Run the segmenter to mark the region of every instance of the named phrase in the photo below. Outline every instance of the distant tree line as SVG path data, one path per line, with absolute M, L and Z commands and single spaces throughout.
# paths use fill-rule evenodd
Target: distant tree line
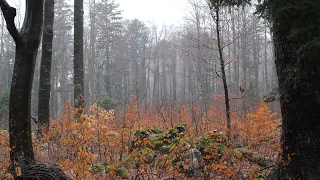
M 219 53 L 217 45 L 215 22 L 210 15 L 208 5 L 203 1 L 195 0 L 189 1 L 188 12 L 182 23 L 178 25 L 158 27 L 154 24 L 136 19 L 132 20 L 123 19 L 120 5 L 112 1 L 92 0 L 84 3 L 90 10 L 85 16 L 84 41 L 84 96 L 86 100 L 86 106 L 105 99 L 111 99 L 122 105 L 128 104 L 133 95 L 137 96 L 144 107 L 156 104 L 180 105 L 192 102 L 205 109 L 212 101 L 213 96 L 223 94 L 223 83 L 219 60 Z M 273 61 L 273 48 L 270 35 L 269 24 L 251 13 L 255 10 L 249 6 L 239 8 L 221 9 L 220 27 L 221 43 L 225 59 L 226 81 L 233 104 L 237 104 L 232 110 L 242 112 L 244 107 L 249 108 L 259 101 L 276 87 L 276 76 Z M 62 107 L 67 101 L 74 102 L 73 84 L 73 7 L 64 0 L 55 2 L 54 16 L 51 75 L 50 110 L 53 119 L 58 118 Z M 13 65 L 14 51 L 14 45 L 7 31 L 1 31 L 0 37 L 3 42 L 0 63 L 2 76 L 0 84 L 1 89 L 9 89 Z M 40 61 L 37 61 L 32 93 L 33 115 L 37 115 L 37 110 L 40 70 Z M 4 29 L 5 23 L 1 23 L 0 28 Z M 245 107 L 243 102 L 247 103 Z

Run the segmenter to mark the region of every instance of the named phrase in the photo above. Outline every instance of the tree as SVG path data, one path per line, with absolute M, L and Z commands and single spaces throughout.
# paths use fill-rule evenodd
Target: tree
M 221 73 L 221 77 L 223 82 L 225 101 L 226 118 L 227 122 L 227 134 L 228 140 L 231 140 L 231 122 L 230 103 L 228 87 L 226 75 L 225 66 L 226 65 L 225 60 L 223 56 L 223 47 L 221 39 L 221 34 L 220 36 L 221 31 L 220 22 L 221 21 L 220 16 L 221 10 L 220 8 L 222 7 L 220 3 L 222 2 L 218 1 L 216 2 L 208 1 L 208 4 L 210 8 L 211 12 L 210 12 L 212 17 L 214 20 L 216 25 L 217 43 L 219 54 L 219 58 Z
M 91 0 L 93 1 L 89 1 L 90 11 L 89 10 L 90 18 L 90 56 L 88 66 L 88 77 L 89 83 L 88 87 L 89 95 L 87 99 L 88 99 L 89 103 L 91 103 L 96 100 L 96 92 L 97 94 L 95 83 L 96 78 L 95 75 L 96 53 L 96 0 Z
M 103 0 L 96 3 L 91 13 L 93 13 L 96 19 L 96 21 L 93 27 L 95 31 L 93 31 L 92 38 L 95 38 L 95 40 L 91 42 L 92 46 L 96 46 L 92 43 L 97 43 L 94 53 L 95 54 L 94 58 L 97 58 L 98 62 L 96 65 L 98 69 L 99 73 L 96 78 L 104 81 L 100 82 L 97 82 L 97 87 L 96 92 L 101 94 L 98 94 L 98 98 L 103 98 L 104 94 L 110 97 L 113 97 L 115 93 L 113 91 L 116 82 L 115 77 L 116 72 L 115 65 L 117 62 L 116 56 L 116 52 L 119 47 L 117 47 L 117 42 L 119 38 L 122 28 L 121 19 L 121 12 L 119 9 L 119 5 L 113 0 L 111 1 L 107 0 Z M 104 77 L 98 77 L 104 73 Z M 105 86 L 101 86 L 102 83 Z
M 53 31 L 54 29 L 53 47 L 51 75 L 51 110 L 50 112 L 53 119 L 59 118 L 61 108 L 64 106 L 67 101 L 72 102 L 73 92 L 73 81 L 72 77 L 73 71 L 73 32 L 72 34 L 73 15 L 72 8 L 69 3 L 65 0 L 55 1 L 55 8 L 54 13 L 55 15 L 54 20 L 54 24 Z
M 31 108 L 31 96 L 32 84 L 36 58 L 41 36 L 43 17 L 43 10 L 44 0 L 30 0 L 26 1 L 26 13 L 24 22 L 20 32 L 19 33 L 16 27 L 14 21 L 16 14 L 16 9 L 12 7 L 4 0 L 0 0 L 0 6 L 7 24 L 7 28 L 15 42 L 16 46 L 16 51 L 14 68 L 11 86 L 9 106 L 9 129 L 10 147 L 11 149 L 10 154 L 11 168 L 15 167 L 16 163 L 20 166 L 28 165 L 34 163 L 34 158 L 31 133 L 31 116 L 30 112 Z
M 317 0 L 297 0 L 293 1 L 266 1 L 260 7 L 272 23 L 273 39 L 274 40 L 276 63 L 279 85 L 281 108 L 283 120 L 282 125 L 283 158 L 285 162 L 284 170 L 282 174 L 283 178 L 302 179 L 320 179 L 320 121 L 319 123 L 320 115 L 319 111 L 320 107 L 320 83 L 317 81 L 320 76 L 320 63 L 319 59 L 320 41 L 319 31 L 320 21 L 320 2 Z
M 128 24 L 127 34 L 128 46 L 129 46 L 128 51 L 129 59 L 131 59 L 132 73 L 132 89 L 134 93 L 138 98 L 143 100 L 145 99 L 146 91 L 146 60 L 147 62 L 146 55 L 146 46 L 148 38 L 148 30 L 144 23 L 136 19 L 135 19 Z
M 75 105 L 74 103 L 75 108 L 84 108 L 84 78 L 83 59 L 83 17 L 84 13 L 83 6 L 83 0 L 74 0 L 74 93 Z
M 320 83 L 317 81 L 320 76 L 320 64 L 319 57 L 320 47 L 319 24 L 320 13 L 319 9 L 320 5 L 320 1 L 316 0 L 296 0 L 292 1 L 274 0 L 266 0 L 261 2 L 258 6 L 257 12 L 267 19 L 272 23 L 272 28 L 276 65 L 278 77 L 282 118 L 282 134 L 283 152 L 282 156 L 283 160 L 281 166 L 279 179 L 320 179 L 320 163 L 318 159 L 320 159 L 320 122 L 319 124 L 320 115 L 319 111 L 320 107 Z M 239 5 L 243 3 L 250 3 L 250 0 L 224 0 L 222 6 Z
M 50 108 L 50 101 L 51 79 L 51 72 L 52 50 L 53 33 L 54 11 L 54 0 L 46 0 L 45 2 L 44 23 L 42 42 L 42 55 L 40 73 L 39 95 L 38 108 L 39 130 L 44 126 L 47 130 L 49 126 Z

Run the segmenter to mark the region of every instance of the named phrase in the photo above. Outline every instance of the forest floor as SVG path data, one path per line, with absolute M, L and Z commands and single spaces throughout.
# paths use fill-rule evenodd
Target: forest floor
M 50 128 L 41 138 L 33 137 L 35 157 L 37 162 L 59 165 L 65 173 L 73 179 L 263 179 L 272 169 L 277 162 L 280 151 L 280 119 L 268 109 L 267 105 L 263 103 L 249 113 L 241 117 L 233 113 L 232 118 L 232 136 L 230 142 L 225 135 L 227 130 L 223 110 L 213 106 L 204 114 L 193 108 L 182 107 L 178 109 L 169 108 L 163 109 L 151 108 L 147 110 L 142 110 L 137 103 L 132 103 L 125 112 L 106 111 L 97 106 L 92 106 L 87 113 L 82 115 L 77 119 L 73 118 L 78 110 L 72 110 L 68 104 L 63 111 L 60 120 L 51 121 Z M 0 133 L 0 179 L 6 176 L 6 170 L 9 164 L 9 152 L 8 133 L 3 129 Z

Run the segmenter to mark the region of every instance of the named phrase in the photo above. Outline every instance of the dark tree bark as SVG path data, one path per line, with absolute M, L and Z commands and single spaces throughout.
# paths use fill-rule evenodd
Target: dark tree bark
M 282 117 L 282 142 L 283 152 L 279 170 L 280 176 L 276 179 L 296 179 L 311 180 L 320 179 L 320 115 L 319 111 L 320 107 L 320 85 L 319 81 L 320 73 L 320 63 L 319 59 L 320 55 L 319 36 L 319 21 L 320 15 L 319 10 L 320 4 L 320 0 L 294 0 L 290 1 L 280 0 L 265 0 L 261 6 L 258 6 L 258 12 L 268 18 L 272 24 L 272 35 L 274 43 L 275 60 L 277 69 Z M 232 1 L 222 1 L 227 5 L 240 4 L 250 2 L 250 0 L 236 0 Z M 211 3 L 216 1 L 210 0 Z
M 75 108 L 84 108 L 84 81 L 83 56 L 83 16 L 84 12 L 83 9 L 83 0 L 74 0 L 74 99 L 75 105 L 74 103 Z
M 273 20 L 273 33 L 275 48 L 276 64 L 279 83 L 280 99 L 282 115 L 283 119 L 282 124 L 282 134 L 284 167 L 284 171 L 282 175 L 282 179 L 296 179 L 311 180 L 320 179 L 320 112 L 320 86 L 319 79 L 320 75 L 319 46 L 310 47 L 301 51 L 301 45 L 307 43 L 315 37 L 317 32 L 311 31 L 307 29 L 309 31 L 303 33 L 300 38 L 290 38 L 292 30 L 296 28 L 294 23 L 299 21 L 307 15 L 307 11 L 293 11 L 285 7 L 293 5 L 301 7 L 300 0 L 294 1 L 279 1 L 274 5 L 273 10 L 275 13 L 281 11 L 281 15 L 274 15 Z M 314 10 L 312 16 L 308 17 L 308 21 L 303 21 L 313 25 L 319 25 L 319 10 L 310 9 L 310 11 Z M 317 7 L 319 0 L 312 0 L 309 7 Z
M 16 9 L 12 7 L 4 0 L 0 0 L 0 6 L 5 18 L 7 24 L 7 28 L 14 40 L 16 45 L 16 53 L 13 76 L 12 78 L 9 107 L 9 126 L 10 148 L 11 148 L 10 155 L 11 165 L 12 169 L 17 161 L 19 166 L 24 166 L 34 162 L 34 158 L 31 133 L 31 116 L 30 112 L 31 108 L 31 94 L 33 77 L 37 52 L 40 42 L 43 19 L 43 8 L 44 0 L 30 0 L 26 1 L 26 16 L 20 33 L 18 31 L 14 23 L 14 19 L 16 15 Z
M 52 50 L 53 33 L 54 11 L 54 0 L 46 0 L 45 3 L 44 21 L 44 25 L 42 41 L 42 56 L 41 61 L 39 89 L 38 106 L 38 112 L 39 128 L 40 132 L 42 127 L 47 129 L 49 128 L 50 108 L 50 101 L 51 79 L 51 72 Z

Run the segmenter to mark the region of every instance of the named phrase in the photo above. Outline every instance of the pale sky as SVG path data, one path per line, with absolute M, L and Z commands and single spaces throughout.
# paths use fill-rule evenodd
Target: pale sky
M 115 2 L 120 4 L 120 9 L 123 10 L 123 15 L 125 19 L 132 19 L 136 18 L 145 22 L 155 23 L 155 24 L 160 26 L 163 25 L 175 25 L 179 23 L 183 17 L 185 13 L 184 12 L 187 6 L 188 0 L 115 0 Z M 9 4 L 15 7 L 19 10 L 24 6 L 26 0 L 7 0 Z M 20 3 L 23 6 L 19 7 Z M 83 1 L 89 1 L 85 0 Z M 60 0 L 55 0 L 58 1 Z
M 158 25 L 162 25 L 163 24 L 167 25 L 171 25 L 179 23 L 184 15 L 184 12 L 187 5 L 188 0 L 115 0 L 120 4 L 120 9 L 124 10 L 123 11 L 123 17 L 131 19 L 136 18 L 146 22 L 148 21 L 153 22 Z

